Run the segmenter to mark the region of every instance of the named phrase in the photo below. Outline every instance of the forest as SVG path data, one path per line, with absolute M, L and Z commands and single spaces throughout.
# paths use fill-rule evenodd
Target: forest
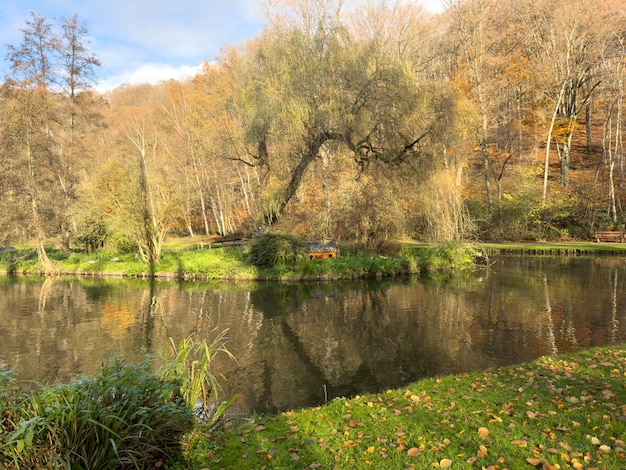
M 597 229 L 624 229 L 625 170 L 622 113 L 626 67 L 626 7 L 618 0 L 443 0 L 444 11 L 434 15 L 414 2 L 398 0 L 284 0 L 264 6 L 264 31 L 242 44 L 227 45 L 215 60 L 206 60 L 201 73 L 186 82 L 170 80 L 156 85 L 124 86 L 101 94 L 94 89 L 99 58 L 90 50 L 87 23 L 77 17 L 52 21 L 34 12 L 22 28 L 22 42 L 8 47 L 9 74 L 0 89 L 0 246 L 29 242 L 36 246 L 41 264 L 49 266 L 48 247 L 95 249 L 102 247 L 135 251 L 147 262 L 157 262 L 167 236 L 248 236 L 277 230 L 310 239 L 328 238 L 379 251 L 389 239 L 412 238 L 438 243 L 459 240 L 590 240 Z

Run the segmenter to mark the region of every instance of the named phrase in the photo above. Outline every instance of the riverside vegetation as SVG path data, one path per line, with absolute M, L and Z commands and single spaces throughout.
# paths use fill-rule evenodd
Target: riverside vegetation
M 258 279 L 269 280 L 326 279 L 345 279 L 457 270 L 472 267 L 477 250 L 463 243 L 453 243 L 437 246 L 419 245 L 413 246 L 405 245 L 389 248 L 392 252 L 385 256 L 342 247 L 342 257 L 328 260 L 309 260 L 302 240 L 290 235 L 270 233 L 255 239 L 247 246 L 198 249 L 199 245 L 178 241 L 171 241 L 158 263 L 150 265 L 137 258 L 133 252 L 122 253 L 104 250 L 89 254 L 82 252 L 50 251 L 49 256 L 57 273 L 86 275 L 149 276 L 197 279 L 253 280 Z M 41 273 L 35 248 L 24 246 L 17 250 L 0 252 L 0 272 L 11 273 Z
M 0 89 L 0 200 L 0 246 L 35 240 L 41 270 L 53 272 L 57 268 L 47 253 L 52 242 L 66 250 L 79 242 L 93 248 L 131 246 L 146 263 L 159 264 L 164 240 L 173 233 L 225 237 L 274 228 L 310 239 L 330 237 L 375 249 L 381 241 L 407 236 L 438 243 L 464 239 L 499 240 L 592 240 L 595 231 L 623 229 L 626 216 L 622 202 L 626 197 L 623 108 L 626 40 L 623 3 L 617 0 L 577 0 L 445 1 L 439 14 L 429 14 L 416 2 L 400 0 L 276 0 L 263 7 L 262 32 L 243 43 L 227 45 L 189 80 L 125 86 L 102 93 L 93 90 L 100 61 L 90 48 L 88 25 L 77 17 L 50 20 L 34 11 L 24 23 L 19 43 L 7 45 L 7 76 Z
M 16 382 L 16 373 L 0 367 L 0 465 L 4 468 L 29 469 L 47 468 L 78 469 L 158 468 L 166 461 L 180 458 L 181 438 L 193 429 L 196 416 L 203 416 L 205 425 L 216 422 L 229 404 L 229 399 L 215 407 L 208 406 L 219 399 L 219 387 L 209 365 L 216 354 L 228 354 L 222 332 L 211 342 L 195 340 L 191 337 L 182 340 L 177 344 L 172 340 L 164 347 L 160 366 L 155 374 L 152 358 L 146 357 L 139 365 L 127 364 L 113 357 L 103 365 L 94 377 L 78 377 L 67 384 L 39 386 L 25 392 Z

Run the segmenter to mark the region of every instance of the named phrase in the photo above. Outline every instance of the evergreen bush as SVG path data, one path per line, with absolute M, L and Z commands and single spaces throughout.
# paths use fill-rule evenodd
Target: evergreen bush
M 278 267 L 296 267 L 300 261 L 306 259 L 307 255 L 306 249 L 303 241 L 296 237 L 288 234 L 269 233 L 261 236 L 253 241 L 250 247 L 249 258 L 250 263 L 255 266 L 262 269 L 268 269 Z

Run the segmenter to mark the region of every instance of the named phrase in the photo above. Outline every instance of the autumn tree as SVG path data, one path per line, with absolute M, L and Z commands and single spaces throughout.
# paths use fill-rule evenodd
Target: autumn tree
M 529 66 L 539 87 L 537 91 L 547 98 L 550 108 L 546 111 L 548 123 L 545 140 L 546 148 L 544 170 L 544 183 L 543 198 L 546 199 L 549 157 L 552 141 L 556 144 L 560 165 L 560 181 L 565 187 L 570 183 L 571 145 L 578 118 L 590 103 L 602 80 L 601 67 L 607 45 L 607 27 L 613 20 L 609 2 L 594 0 L 578 0 L 565 4 L 546 1 L 531 1 L 521 0 L 514 3 L 515 17 L 524 35 L 520 40 L 530 61 Z
M 479 148 L 482 156 L 483 171 L 487 200 L 490 207 L 493 203 L 492 186 L 492 178 L 499 184 L 494 172 L 491 153 L 496 145 L 497 128 L 501 123 L 496 122 L 496 111 L 500 104 L 501 88 L 497 83 L 503 68 L 500 58 L 500 45 L 502 40 L 498 32 L 502 30 L 503 23 L 497 20 L 501 18 L 497 13 L 499 4 L 490 0 L 478 0 L 460 1 L 448 1 L 447 13 L 449 20 L 450 35 L 446 39 L 446 47 L 452 46 L 453 57 L 457 63 L 452 80 L 474 102 L 480 123 L 476 130 L 476 147 Z
M 608 181 L 608 201 L 606 213 L 613 224 L 618 224 L 619 216 L 623 212 L 618 190 L 623 189 L 626 183 L 624 172 L 625 153 L 624 148 L 624 96 L 626 91 L 624 87 L 624 81 L 626 77 L 626 33 L 618 28 L 613 30 L 613 34 L 610 38 L 610 44 L 605 50 L 605 59 L 602 63 L 603 73 L 605 80 L 603 84 L 605 116 L 602 131 L 602 145 L 603 151 L 596 175 L 597 180 L 601 168 L 605 168 Z
M 61 18 L 60 23 L 61 32 L 58 44 L 58 98 L 61 118 L 59 120 L 60 136 L 56 151 L 58 155 L 57 179 L 62 192 L 66 215 L 62 220 L 62 239 L 65 249 L 69 249 L 71 236 L 76 234 L 75 223 L 69 215 L 69 210 L 77 198 L 76 187 L 79 182 L 80 170 L 85 168 L 85 163 L 89 155 L 88 143 L 90 134 L 99 127 L 102 121 L 99 109 L 101 105 L 99 97 L 90 90 L 95 80 L 95 67 L 100 65 L 99 59 L 88 48 L 86 23 L 80 21 L 75 14 L 71 19 Z
M 4 113 L 3 143 L 6 150 L 3 155 L 12 161 L 5 176 L 7 196 L 6 201 L 15 202 L 13 209 L 20 215 L 11 223 L 30 221 L 27 225 L 36 235 L 38 257 L 45 271 L 53 271 L 54 267 L 47 255 L 45 246 L 48 236 L 58 234 L 67 214 L 72 182 L 72 155 L 64 155 L 63 134 L 66 128 L 60 123 L 64 70 L 61 58 L 63 54 L 72 48 L 57 33 L 53 25 L 44 17 L 31 12 L 31 18 L 22 30 L 22 41 L 19 46 L 9 45 L 7 58 L 10 64 L 12 75 L 3 87 Z M 81 70 L 67 71 L 67 76 L 85 78 L 91 63 Z M 82 81 L 72 89 L 73 95 L 87 83 Z M 30 210 L 24 212 L 25 204 L 21 203 L 25 195 Z M 87 33 L 85 28 L 77 33 L 76 39 Z M 75 64 L 81 61 L 76 59 Z
M 181 194 L 176 183 L 176 156 L 169 151 L 168 133 L 161 124 L 160 120 L 166 87 L 145 85 L 116 91 L 111 94 L 110 113 L 107 117 L 106 139 L 110 142 L 108 157 L 101 162 L 94 177 L 89 176 L 90 181 L 83 198 L 95 204 L 81 205 L 78 211 L 83 221 L 90 221 L 105 228 L 109 240 L 122 240 L 125 248 L 131 248 L 136 251 L 141 259 L 152 267 L 159 262 L 164 240 L 177 221 L 181 219 L 180 208 Z M 83 233 L 90 233 L 89 226 L 83 226 Z
M 256 190 L 258 186 L 257 168 L 239 164 L 245 154 L 240 116 L 229 111 L 229 104 L 239 91 L 237 84 L 220 65 L 206 63 L 203 71 L 189 84 L 173 83 L 169 84 L 167 104 L 164 108 L 164 122 L 171 128 L 179 143 L 178 148 L 185 157 L 178 159 L 179 171 L 194 196 L 188 205 L 201 217 L 204 234 L 215 233 L 226 235 L 252 226 L 257 210 Z M 233 54 L 232 61 L 237 60 Z
M 55 185 L 51 183 L 54 172 L 55 162 L 53 150 L 52 115 L 52 97 L 49 88 L 54 78 L 54 59 L 58 46 L 58 41 L 53 32 L 52 26 L 44 17 L 31 13 L 31 18 L 22 30 L 22 43 L 18 46 L 8 45 L 8 58 L 13 76 L 3 88 L 5 104 L 3 108 L 5 121 L 3 141 L 5 159 L 11 161 L 3 178 L 5 182 L 5 201 L 14 202 L 13 209 L 19 210 L 20 218 L 31 221 L 28 227 L 36 233 L 38 258 L 46 272 L 53 271 L 54 267 L 46 252 L 45 244 L 49 227 L 50 214 L 54 213 Z

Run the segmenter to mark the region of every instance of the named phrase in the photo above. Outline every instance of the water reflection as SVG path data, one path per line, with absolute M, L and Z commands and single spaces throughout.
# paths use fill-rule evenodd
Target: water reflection
M 22 378 L 50 381 L 67 378 L 70 373 L 93 373 L 111 350 L 133 361 L 148 353 L 159 354 L 169 336 L 177 340 L 192 333 L 209 339 L 228 328 L 229 348 L 238 362 L 221 358 L 215 367 L 227 377 L 226 395 L 235 392 L 240 394 L 239 406 L 246 411 L 273 411 L 318 404 L 334 397 L 397 387 L 422 377 L 454 373 L 530 360 L 540 355 L 626 341 L 624 298 L 624 259 L 500 257 L 490 269 L 436 283 L 412 278 L 401 281 L 321 284 L 238 284 L 176 283 L 88 279 L 0 279 L 0 361 L 20 371 Z

